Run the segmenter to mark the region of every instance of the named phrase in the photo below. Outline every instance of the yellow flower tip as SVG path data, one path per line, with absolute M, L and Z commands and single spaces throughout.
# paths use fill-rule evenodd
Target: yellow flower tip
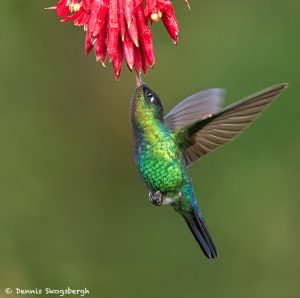
M 159 21 L 159 17 L 157 13 L 152 13 L 151 16 L 151 20 L 155 22 L 158 22 Z
M 163 12 L 159 11 L 156 13 L 152 13 L 150 17 L 153 22 L 157 22 L 161 19 L 162 15 L 162 13 Z
M 73 11 L 76 12 L 80 10 L 80 5 L 81 4 L 77 3 L 73 5 Z
M 51 6 L 53 7 L 49 7 L 43 8 L 46 10 L 55 10 L 58 8 L 55 6 Z
M 190 7 L 190 4 L 188 0 L 184 0 L 184 1 L 190 11 L 191 8 Z
M 106 67 L 104 60 L 103 62 L 98 58 L 100 57 L 96 57 L 96 61 L 99 62 L 100 61 L 103 67 Z

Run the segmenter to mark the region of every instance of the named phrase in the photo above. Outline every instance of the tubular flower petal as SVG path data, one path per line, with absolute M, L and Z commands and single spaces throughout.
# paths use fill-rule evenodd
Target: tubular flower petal
M 129 70 L 132 70 L 134 65 L 134 47 L 135 47 L 132 40 L 131 39 L 128 34 L 128 32 L 125 32 L 124 40 L 123 45 L 123 49 L 126 63 Z
M 120 76 L 123 60 L 124 59 L 129 70 L 133 70 L 139 74 L 143 71 L 145 75 L 149 66 L 153 68 L 155 61 L 154 50 L 151 29 L 150 31 L 149 23 L 157 22 L 161 19 L 165 27 L 172 39 L 174 43 L 178 43 L 178 33 L 179 35 L 178 23 L 174 11 L 173 6 L 170 0 L 59 0 L 54 7 L 48 8 L 56 10 L 57 17 L 60 17 L 62 22 L 71 21 L 77 26 L 83 26 L 86 33 L 85 44 L 85 51 L 87 55 L 94 49 L 96 58 L 104 65 L 107 55 L 113 67 L 116 80 Z M 185 0 L 186 4 L 189 1 Z
M 107 52 L 111 62 L 114 58 L 118 50 L 117 48 L 118 46 L 119 27 L 118 18 L 118 9 L 117 0 L 110 0 L 109 11 L 108 17 L 107 36 Z
M 144 10 L 144 13 L 147 19 L 150 19 L 151 22 L 158 22 L 161 18 L 163 22 L 165 27 L 168 32 L 174 43 L 177 43 L 178 41 L 179 28 L 178 24 L 173 7 L 173 6 L 170 0 L 150 0 L 152 1 L 148 1 L 146 6 Z M 187 0 L 186 3 L 188 3 Z
M 115 76 L 118 81 L 120 75 L 122 66 L 123 58 L 123 51 L 121 39 L 120 37 L 119 43 L 118 41 L 116 52 L 114 57 L 112 61 L 112 63 L 114 71 Z
M 118 0 L 118 15 L 119 27 L 121 39 L 124 42 L 126 28 L 125 21 L 124 13 L 123 8 L 123 0 Z
M 152 68 L 155 62 L 154 51 L 152 39 L 152 34 L 143 13 L 142 7 L 137 5 L 136 9 L 136 13 L 137 21 L 138 26 L 139 38 L 141 45 L 142 52 L 143 52 L 147 59 L 147 60 Z M 136 4 L 140 0 L 135 0 Z
M 134 47 L 134 68 L 136 72 L 136 73 L 140 74 L 142 70 L 142 61 L 140 49 L 139 47 Z

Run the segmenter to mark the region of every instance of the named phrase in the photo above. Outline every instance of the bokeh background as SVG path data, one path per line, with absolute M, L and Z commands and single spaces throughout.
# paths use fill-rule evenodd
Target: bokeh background
M 264 88 L 282 82 L 290 82 L 290 87 L 251 127 L 234 142 L 201 160 L 191 170 L 197 197 L 219 251 L 219 258 L 212 262 L 205 258 L 181 218 L 168 207 L 156 208 L 148 202 L 147 193 L 136 171 L 132 156 L 132 140 L 128 116 L 128 108 L 135 81 L 133 76 L 124 68 L 119 82 L 115 81 L 110 65 L 104 69 L 91 54 L 87 60 L 84 53 L 84 33 L 81 28 L 59 22 L 54 13 L 43 8 L 53 5 L 55 1 L 0 0 L 1 45 L 0 66 L 0 258 L 0 296 L 4 297 L 4 288 L 88 288 L 92 297 L 118 298 L 213 297 L 260 297 L 265 298 L 300 297 L 300 215 L 300 154 L 300 1 L 296 0 L 240 0 L 190 1 L 193 10 L 189 11 L 181 0 L 173 1 L 181 27 L 180 43 L 174 47 L 160 22 L 153 27 L 157 64 L 144 80 L 162 97 L 167 111 L 186 96 L 205 88 L 216 87 L 226 88 L 226 104 Z

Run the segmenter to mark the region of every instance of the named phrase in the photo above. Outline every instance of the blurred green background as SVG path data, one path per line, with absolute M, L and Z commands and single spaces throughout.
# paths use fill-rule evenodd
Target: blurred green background
M 89 288 L 91 297 L 120 298 L 217 297 L 300 297 L 300 239 L 299 235 L 300 217 L 300 164 L 299 160 L 300 144 L 300 0 L 294 0 L 242 0 L 190 1 L 193 10 L 189 11 L 181 0 L 173 1 L 181 27 L 179 45 L 173 46 L 161 22 L 153 26 L 156 60 L 155 69 L 149 72 L 145 80 L 162 97 L 167 111 L 186 96 L 205 88 L 217 87 L 226 88 L 226 104 L 264 88 L 282 82 L 290 82 L 290 87 L 248 130 L 235 141 L 202 160 L 191 169 L 197 197 L 219 251 L 219 258 L 212 262 L 205 258 L 181 218 L 168 207 L 156 208 L 148 202 L 147 193 L 136 171 L 132 156 L 132 139 L 128 116 L 128 108 L 135 81 L 133 75 L 124 68 L 119 82 L 115 82 L 110 65 L 105 68 L 96 62 L 93 54 L 86 60 L 84 52 L 84 32 L 71 24 L 61 24 L 53 12 L 45 11 L 44 7 L 54 5 L 55 1 L 0 0 L 1 44 L 0 69 L 0 153 L 0 240 L 0 297 L 5 296 L 4 289 L 8 287 L 31 288 Z

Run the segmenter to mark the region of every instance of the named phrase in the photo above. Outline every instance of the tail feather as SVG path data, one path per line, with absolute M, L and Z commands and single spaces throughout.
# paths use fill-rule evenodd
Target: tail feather
M 217 256 L 217 251 L 212 239 L 203 219 L 202 219 L 200 214 L 196 211 L 194 210 L 187 215 L 182 214 L 186 222 L 206 257 L 210 259 L 215 259 Z

